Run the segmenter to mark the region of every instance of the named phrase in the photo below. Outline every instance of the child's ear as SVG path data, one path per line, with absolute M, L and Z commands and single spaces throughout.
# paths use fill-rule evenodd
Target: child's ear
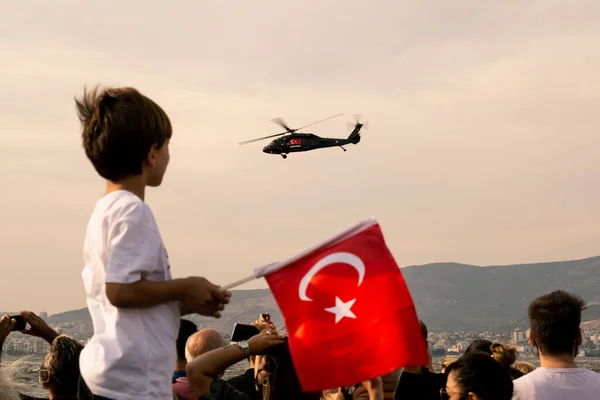
M 155 167 L 156 163 L 156 157 L 158 149 L 158 148 L 157 144 L 153 144 L 149 151 L 145 161 L 151 168 Z

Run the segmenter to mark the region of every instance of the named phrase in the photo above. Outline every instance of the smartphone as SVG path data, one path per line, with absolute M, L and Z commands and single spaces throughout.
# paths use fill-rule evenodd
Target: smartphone
M 237 323 L 234 326 L 231 338 L 231 342 L 239 342 L 245 340 L 247 340 L 252 337 L 260 333 L 260 331 L 255 326 Z
M 269 322 L 270 320 L 270 314 L 268 313 L 262 313 L 261 315 L 261 319 L 266 322 Z
M 16 320 L 16 324 L 12 330 L 13 331 L 22 331 L 27 329 L 27 324 L 23 316 L 19 315 L 13 315 L 9 318 Z

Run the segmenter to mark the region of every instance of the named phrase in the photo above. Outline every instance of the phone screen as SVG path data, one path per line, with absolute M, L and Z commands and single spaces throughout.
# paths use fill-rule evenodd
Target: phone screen
M 10 316 L 10 318 L 16 320 L 16 324 L 12 331 L 22 331 L 27 329 L 27 324 L 23 316 L 19 315 L 12 315 L 14 316 Z
M 231 342 L 239 342 L 245 340 L 247 340 L 253 336 L 257 335 L 260 331 L 255 326 L 237 323 L 234 326 L 231 338 Z

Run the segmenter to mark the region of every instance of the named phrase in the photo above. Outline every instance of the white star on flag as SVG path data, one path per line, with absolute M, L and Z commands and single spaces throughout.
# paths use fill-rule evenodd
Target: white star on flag
M 356 315 L 351 311 L 351 307 L 352 307 L 356 300 L 357 299 L 353 299 L 347 302 L 343 302 L 339 297 L 336 297 L 336 302 L 335 306 L 330 308 L 326 308 L 325 311 L 335 314 L 336 318 L 335 322 L 336 324 L 345 317 L 356 319 Z

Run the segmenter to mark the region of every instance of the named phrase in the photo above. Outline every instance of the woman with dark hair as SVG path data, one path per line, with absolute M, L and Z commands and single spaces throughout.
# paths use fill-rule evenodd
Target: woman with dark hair
M 474 352 L 482 352 L 487 353 L 492 356 L 491 348 L 493 344 L 491 341 L 483 339 L 475 339 L 466 349 L 464 355 L 466 355 L 470 354 Z
M 495 360 L 486 353 L 478 352 L 474 351 L 460 358 L 449 366 L 446 371 L 447 377 L 447 383 L 445 388 L 441 390 L 441 399 L 446 400 L 511 400 L 513 395 L 513 384 L 512 379 L 507 368 Z
M 257 389 L 263 400 L 319 400 L 321 397 L 321 392 L 313 393 L 303 393 L 301 386 L 292 361 L 288 343 L 287 341 L 282 344 L 274 347 L 270 349 L 267 355 L 261 356 L 257 356 L 255 366 L 255 377 Z
M 470 344 L 465 351 L 465 355 L 471 354 L 477 352 L 486 353 L 506 368 L 513 380 L 517 379 L 524 375 L 521 371 L 517 369 L 513 366 L 517 359 L 518 355 L 516 347 L 511 345 L 505 345 L 498 343 L 492 343 L 491 341 L 482 339 L 477 339 Z

